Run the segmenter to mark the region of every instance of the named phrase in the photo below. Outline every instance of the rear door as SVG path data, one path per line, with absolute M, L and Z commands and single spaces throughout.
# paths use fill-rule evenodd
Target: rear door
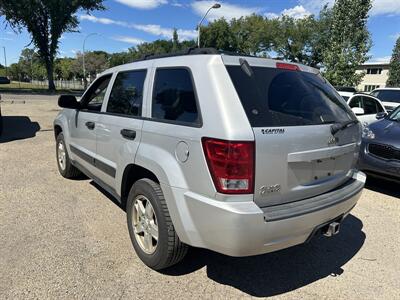
M 284 63 L 282 69 L 272 67 L 252 66 L 250 72 L 240 65 L 226 66 L 254 132 L 256 149 L 255 188 L 255 201 L 261 207 L 271 206 L 290 202 L 312 197 L 331 190 L 347 181 L 351 175 L 351 170 L 355 164 L 357 148 L 360 138 L 360 127 L 356 124 L 333 135 L 331 133 L 332 124 L 357 120 L 344 101 L 320 75 L 311 72 L 301 71 L 293 65 L 286 66 Z
M 143 99 L 147 70 L 145 69 L 118 72 L 116 76 L 103 114 L 99 118 L 97 129 L 97 154 L 96 163 L 101 172 L 100 179 L 107 184 L 115 189 L 116 180 L 122 173 L 126 164 L 133 163 L 141 138 L 141 132 L 143 123 L 142 116 Z

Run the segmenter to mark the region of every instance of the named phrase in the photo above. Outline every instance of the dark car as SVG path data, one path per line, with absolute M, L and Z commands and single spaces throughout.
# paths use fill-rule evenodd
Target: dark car
M 368 174 L 376 177 L 380 177 L 386 179 L 400 181 L 400 106 L 386 116 L 382 113 L 378 114 L 377 117 L 382 119 L 371 124 L 363 129 L 363 136 L 360 154 L 359 169 L 364 171 Z
M 10 84 L 10 79 L 8 77 L 0 76 L 0 84 Z

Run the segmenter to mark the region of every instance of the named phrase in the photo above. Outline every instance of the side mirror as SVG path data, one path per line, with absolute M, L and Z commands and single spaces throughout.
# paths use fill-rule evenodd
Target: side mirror
M 79 109 L 80 108 L 80 104 L 77 100 L 75 96 L 71 95 L 60 95 L 58 101 L 58 105 L 63 108 L 75 109 Z
M 363 108 L 355 107 L 353 107 L 352 109 L 353 113 L 357 116 L 366 114 L 365 113 L 365 112 Z
M 376 114 L 376 119 L 379 120 L 384 118 L 388 115 L 387 114 L 386 112 L 380 112 Z

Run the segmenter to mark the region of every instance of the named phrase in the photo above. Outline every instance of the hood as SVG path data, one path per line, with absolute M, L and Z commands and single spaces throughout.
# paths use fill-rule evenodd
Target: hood
M 387 119 L 383 119 L 383 120 L 378 121 L 369 125 L 369 129 L 375 134 L 375 138 L 373 141 L 378 143 L 387 144 L 394 146 L 397 148 L 400 148 L 400 138 L 399 140 L 400 132 L 400 122 L 392 121 Z

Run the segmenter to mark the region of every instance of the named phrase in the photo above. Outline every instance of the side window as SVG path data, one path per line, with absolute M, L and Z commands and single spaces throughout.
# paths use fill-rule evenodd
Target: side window
M 356 107 L 361 108 L 362 108 L 362 104 L 361 97 L 352 97 L 354 98 L 350 101 L 349 106 L 352 108 Z
M 174 121 L 191 124 L 200 124 L 200 120 L 196 100 L 194 89 L 190 72 L 186 69 L 182 68 L 168 69 L 157 69 L 156 71 L 152 103 L 152 117 L 156 119 L 163 120 Z
M 376 103 L 374 99 L 367 97 L 363 97 L 364 111 L 366 115 L 371 114 L 377 114 L 378 112 Z
M 378 114 L 380 112 L 384 112 L 385 111 L 383 107 L 379 102 L 375 100 Z
M 91 86 L 87 92 L 82 100 L 82 104 L 84 109 L 86 109 L 90 111 L 100 111 L 101 109 L 102 104 L 104 100 L 105 94 L 112 75 L 110 74 L 111 75 L 106 75 L 97 79 Z
M 141 70 L 139 71 L 130 71 L 118 73 L 116 78 L 108 101 L 107 108 L 107 112 L 126 115 L 131 116 L 141 116 L 142 111 L 143 93 L 143 88 L 146 75 L 146 70 Z

